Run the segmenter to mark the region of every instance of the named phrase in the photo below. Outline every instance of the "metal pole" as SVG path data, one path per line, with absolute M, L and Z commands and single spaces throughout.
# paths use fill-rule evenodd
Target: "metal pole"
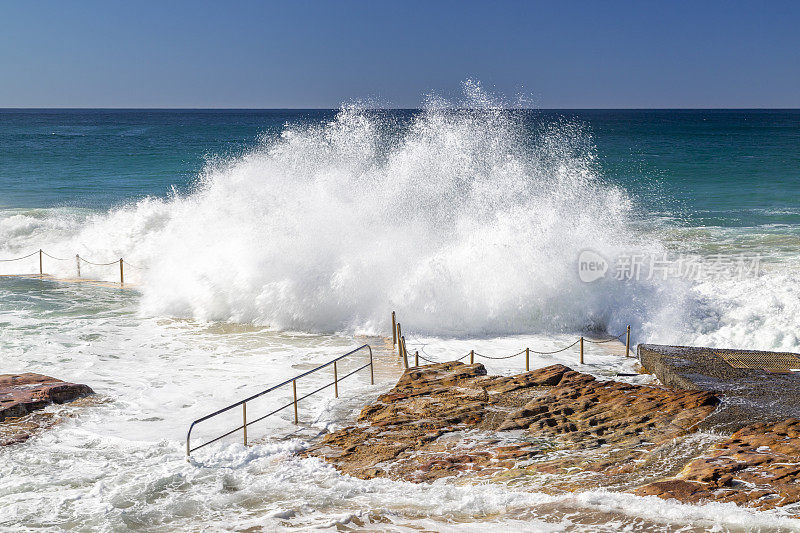
M 474 350 L 471 350 L 470 353 L 470 364 L 474 364 Z
M 79 254 L 76 254 L 76 261 L 77 277 L 79 278 L 81 277 L 80 266 L 80 259 Z
M 626 341 L 626 357 L 630 356 L 629 355 L 630 349 L 630 325 L 628 325 L 626 330 L 627 334 Z
M 416 351 L 415 352 L 415 366 L 419 367 L 419 354 L 418 350 Z
M 294 420 L 295 424 L 298 424 L 298 413 L 297 396 L 296 379 L 291 382 L 293 383 L 294 405 Z
M 526 348 L 525 353 L 526 351 L 526 372 L 529 371 L 530 371 L 530 352 L 529 348 Z
M 394 347 L 397 343 L 397 332 L 396 315 L 395 311 L 392 311 L 392 326 L 393 344 Z
M 243 437 L 244 445 L 246 448 L 247 444 L 247 423 L 246 406 L 246 402 L 242 404 L 243 424 Z
M 337 399 L 338 397 L 338 378 L 337 363 L 335 360 L 333 364 L 334 376 L 335 396 Z
M 402 332 L 400 323 L 398 321 L 396 331 L 396 336 L 398 340 L 398 357 L 402 357 L 403 353 L 402 352 L 402 347 L 400 344 L 400 340 L 402 336 Z
M 40 248 L 39 253 L 39 264 L 40 278 L 43 274 L 43 263 L 42 256 L 43 252 Z
M 374 385 L 374 368 L 373 363 L 372 352 L 371 347 L 369 347 L 370 363 L 371 384 Z
M 123 264 L 123 259 L 121 258 L 119 259 L 120 277 L 120 283 L 121 285 L 124 284 Z
M 580 341 L 580 364 L 584 364 L 584 338 L 585 337 L 581 336 Z

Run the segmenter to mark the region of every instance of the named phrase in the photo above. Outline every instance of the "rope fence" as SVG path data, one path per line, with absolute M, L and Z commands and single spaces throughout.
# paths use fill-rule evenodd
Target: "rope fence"
M 28 258 L 33 256 L 40 252 L 41 251 L 37 252 L 34 252 L 28 255 L 16 258 L 8 259 L 0 259 L 0 262 L 11 262 L 20 260 Z
M 102 267 L 106 266 L 119 265 L 120 285 L 124 285 L 125 279 L 124 265 L 136 269 L 140 268 L 126 261 L 122 258 L 109 262 L 96 262 L 88 260 L 76 254 L 74 258 L 76 267 L 77 278 L 81 278 L 81 264 L 84 263 L 89 265 Z M 55 256 L 41 249 L 27 255 L 15 258 L 7 259 L 0 259 L 0 262 L 10 262 L 23 260 L 38 255 L 39 259 L 39 277 L 44 276 L 43 259 L 45 257 L 57 261 L 70 261 L 74 259 L 70 258 L 64 258 Z
M 513 354 L 501 356 L 491 356 L 479 353 L 474 350 L 452 361 L 457 363 L 469 357 L 470 364 L 474 364 L 476 357 L 491 360 L 507 360 L 525 354 L 526 371 L 530 371 L 530 354 L 543 355 L 551 355 L 560 353 L 579 345 L 579 363 L 584 365 L 584 342 L 595 344 L 602 344 L 615 341 L 621 341 L 622 337 L 626 336 L 625 349 L 626 358 L 630 356 L 630 337 L 631 327 L 627 326 L 626 331 L 618 335 L 599 340 L 592 340 L 581 336 L 574 342 L 561 348 L 550 351 L 539 351 L 527 348 Z M 393 346 L 398 346 L 398 355 L 403 362 L 405 368 L 409 368 L 408 357 L 409 353 L 400 323 L 396 320 L 396 314 L 393 310 L 392 315 Z M 414 366 L 420 366 L 420 360 L 433 364 L 441 363 L 446 361 L 433 360 L 425 350 L 426 343 L 418 342 L 412 342 L 412 346 L 419 346 L 414 353 Z M 420 356 L 420 349 L 424 355 Z

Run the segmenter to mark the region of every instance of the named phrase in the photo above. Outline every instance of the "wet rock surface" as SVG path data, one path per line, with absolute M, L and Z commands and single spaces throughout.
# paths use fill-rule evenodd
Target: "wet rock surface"
M 790 353 L 708 348 L 704 347 L 640 344 L 637 348 L 637 353 L 644 368 L 651 372 L 666 386 L 684 389 L 710 391 L 721 398 L 721 407 L 701 424 L 702 428 L 720 432 L 731 433 L 754 423 L 775 423 L 791 418 L 800 418 L 800 373 L 785 371 L 775 371 L 781 368 L 788 369 L 797 366 L 798 355 Z M 726 358 L 746 361 L 756 366 L 761 364 L 764 368 L 749 368 L 735 367 L 727 362 Z
M 736 432 L 730 437 L 712 446 L 710 450 L 691 462 L 674 478 L 645 485 L 635 491 L 640 495 L 655 495 L 665 498 L 674 498 L 685 502 L 708 501 L 732 502 L 764 509 L 786 506 L 800 502 L 800 419 L 790 419 L 776 423 L 759 423 L 748 426 Z
M 408 369 L 394 388 L 363 409 L 356 424 L 328 434 L 305 453 L 332 462 L 340 471 L 364 479 L 384 477 L 420 482 L 452 477 L 455 483 L 502 482 L 519 488 L 553 493 L 599 487 L 690 502 L 718 501 L 765 509 L 800 503 L 800 419 L 751 424 L 726 437 L 696 430 L 719 407 L 720 399 L 712 392 L 606 382 L 558 364 L 515 376 L 487 376 L 484 366 L 450 362 Z
M 26 441 L 36 430 L 49 426 L 51 417 L 42 415 L 35 417 L 28 416 L 33 412 L 42 409 L 52 403 L 67 403 L 94 393 L 87 385 L 65 382 L 45 375 L 30 373 L 0 375 L 0 445 L 7 445 Z
M 697 425 L 715 409 L 719 399 L 709 393 L 601 381 L 558 364 L 515 376 L 487 376 L 483 365 L 448 362 L 409 369 L 392 390 L 361 411 L 357 424 L 327 435 L 306 453 L 324 458 L 346 473 L 365 479 L 381 476 L 417 481 L 430 481 L 444 477 L 489 478 L 514 483 L 544 483 L 549 491 L 599 486 L 633 488 L 671 472 L 667 464 L 683 453 L 674 444 L 694 431 Z M 671 468 L 675 473 L 691 456 Z

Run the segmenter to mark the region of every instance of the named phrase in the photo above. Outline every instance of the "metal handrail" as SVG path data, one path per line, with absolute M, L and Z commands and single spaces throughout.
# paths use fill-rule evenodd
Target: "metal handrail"
M 241 430 L 243 431 L 244 442 L 247 446 L 247 426 L 256 423 L 289 407 L 294 406 L 294 422 L 298 424 L 298 402 L 331 386 L 335 386 L 335 396 L 338 397 L 338 382 L 368 367 L 370 368 L 370 383 L 374 385 L 374 371 L 372 350 L 370 344 L 365 344 L 349 352 L 281 383 L 227 406 L 192 422 L 188 431 L 186 439 L 186 451 L 187 457 L 193 452 Z M 211 440 L 192 448 L 190 442 L 192 431 L 195 425 L 242 405 L 242 425 Z M 246 403 L 284 386 L 292 384 L 294 397 L 293 401 L 254 420 L 248 421 L 246 411 Z M 297 393 L 296 381 L 331 365 L 334 369 L 334 381 L 298 398 Z M 338 376 L 337 362 L 366 348 L 369 352 L 369 362 L 341 377 Z

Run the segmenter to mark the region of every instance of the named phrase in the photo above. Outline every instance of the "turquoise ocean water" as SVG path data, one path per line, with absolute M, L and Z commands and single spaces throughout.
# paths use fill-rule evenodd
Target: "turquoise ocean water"
M 255 146 L 261 137 L 277 136 L 288 124 L 313 124 L 331 120 L 338 110 L 0 110 L 0 207 L 9 208 L 68 206 L 107 208 L 149 195 L 164 196 L 173 186 L 185 191 L 190 187 L 208 158 L 235 155 Z M 562 110 L 527 112 L 529 124 L 567 119 L 584 124 L 590 132 L 606 178 L 630 190 L 648 211 L 677 218 L 682 224 L 733 227 L 800 223 L 800 110 Z M 402 122 L 419 113 L 414 111 L 388 112 Z

